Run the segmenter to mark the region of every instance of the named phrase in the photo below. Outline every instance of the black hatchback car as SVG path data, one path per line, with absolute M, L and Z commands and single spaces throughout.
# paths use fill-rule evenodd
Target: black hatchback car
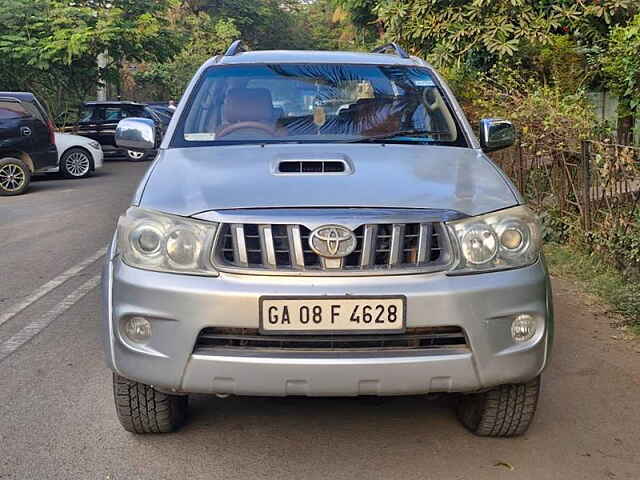
M 32 93 L 20 92 L 0 92 L 0 195 L 5 196 L 23 194 L 28 188 L 32 174 L 58 170 L 58 155 L 55 143 L 54 128 L 45 108 Z
M 153 120 L 161 136 L 167 128 L 169 120 L 145 104 L 127 101 L 108 101 L 106 102 L 87 102 L 82 105 L 78 122 L 72 129 L 73 133 L 94 139 L 101 144 L 106 159 L 111 158 L 126 158 L 132 161 L 140 161 L 152 156 L 156 152 L 139 152 L 117 147 L 115 143 L 115 133 L 118 122 L 124 118 L 133 117 L 141 117 Z

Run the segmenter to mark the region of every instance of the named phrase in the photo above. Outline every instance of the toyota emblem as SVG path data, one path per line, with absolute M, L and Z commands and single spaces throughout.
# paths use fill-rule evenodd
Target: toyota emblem
M 325 225 L 317 228 L 312 231 L 309 238 L 309 245 L 311 249 L 321 257 L 330 258 L 339 258 L 346 257 L 356 249 L 357 241 L 355 234 L 348 228 L 338 225 Z

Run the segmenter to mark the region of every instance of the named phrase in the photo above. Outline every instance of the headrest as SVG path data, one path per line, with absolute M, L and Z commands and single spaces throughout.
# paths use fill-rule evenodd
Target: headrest
M 223 108 L 223 121 L 226 123 L 235 123 L 249 121 L 254 121 L 261 122 L 273 120 L 274 113 L 271 94 L 269 90 L 260 88 L 253 89 L 243 88 L 233 88 L 227 92 Z

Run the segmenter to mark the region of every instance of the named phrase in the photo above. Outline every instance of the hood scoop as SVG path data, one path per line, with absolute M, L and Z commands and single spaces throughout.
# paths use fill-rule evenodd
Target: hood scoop
M 279 159 L 276 163 L 276 167 L 273 173 L 277 175 L 348 175 L 354 172 L 351 166 L 346 160 L 342 159 Z

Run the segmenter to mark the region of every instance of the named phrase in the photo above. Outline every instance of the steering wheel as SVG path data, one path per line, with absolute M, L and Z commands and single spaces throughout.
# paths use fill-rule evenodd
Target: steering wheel
M 217 133 L 216 137 L 220 138 L 242 129 L 254 129 L 262 131 L 268 134 L 273 137 L 277 135 L 275 129 L 263 123 L 254 121 L 245 121 L 231 124 L 224 127 L 221 131 Z
M 440 94 L 434 89 L 425 89 L 423 93 L 423 103 L 428 112 L 432 114 L 437 111 L 441 112 L 441 114 L 447 126 L 449 133 L 450 131 L 454 141 L 456 137 L 453 132 L 457 132 L 455 122 L 449 113 L 449 110 Z M 430 94 L 434 96 L 434 101 L 430 103 L 428 97 Z
M 423 103 L 429 112 L 433 112 L 444 107 L 444 105 L 441 97 L 435 93 L 434 89 L 425 89 L 423 93 Z M 431 94 L 435 100 L 431 103 L 428 98 Z

